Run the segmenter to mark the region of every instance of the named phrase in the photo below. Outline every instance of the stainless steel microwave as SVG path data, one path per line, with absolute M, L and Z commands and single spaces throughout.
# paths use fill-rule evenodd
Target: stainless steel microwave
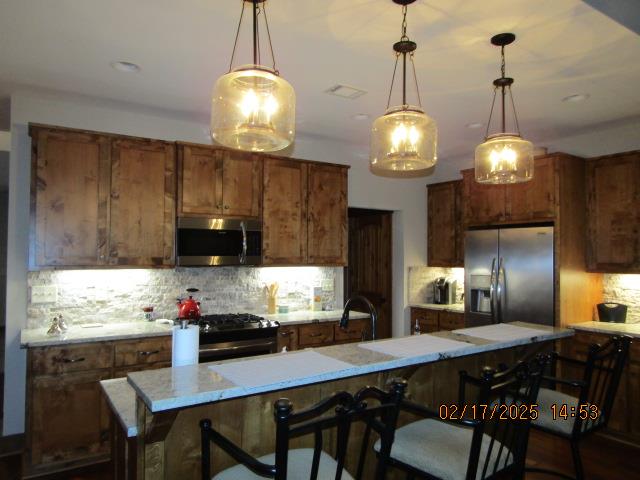
M 176 246 L 177 252 L 177 264 L 181 266 L 214 266 L 237 265 L 261 265 L 262 223 L 256 220 L 217 218 L 187 217 L 178 217 Z

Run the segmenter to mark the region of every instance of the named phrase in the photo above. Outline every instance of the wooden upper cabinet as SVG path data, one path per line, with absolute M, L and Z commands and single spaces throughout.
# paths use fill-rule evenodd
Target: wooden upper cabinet
M 105 262 L 107 250 L 107 210 L 109 190 L 110 151 L 108 137 L 96 134 L 58 130 L 35 126 L 30 128 L 33 150 L 31 176 L 31 211 L 33 228 L 30 263 L 32 267 L 62 266 L 85 266 L 100 265 Z
M 487 185 L 476 182 L 475 178 L 474 169 L 462 171 L 463 177 L 463 195 L 465 199 L 463 219 L 465 225 L 482 225 L 503 222 L 506 217 L 506 187 L 503 185 Z
M 223 214 L 228 216 L 241 217 L 260 217 L 262 188 L 262 165 L 258 155 L 251 153 L 224 150 L 223 155 L 223 173 L 222 177 L 223 193 Z
M 533 179 L 525 183 L 511 185 L 506 188 L 506 219 L 513 221 L 525 221 L 546 220 L 555 218 L 557 201 L 556 197 L 557 175 L 556 171 L 557 165 L 556 157 L 549 157 L 535 158 Z
M 139 139 L 115 139 L 112 143 L 112 170 L 111 193 L 110 236 L 109 258 L 112 265 L 158 266 L 174 264 L 175 206 L 175 151 L 174 144 L 161 141 Z
M 191 216 L 218 216 L 259 218 L 261 209 L 262 183 L 262 166 L 259 156 L 253 153 L 234 151 L 217 147 L 203 146 L 178 143 L 178 215 Z
M 263 214 L 263 264 L 267 265 L 280 264 L 286 265 L 305 264 L 307 259 L 307 184 L 308 164 L 300 161 L 269 157 L 264 158 Z
M 588 161 L 586 170 L 587 184 L 588 230 L 587 265 L 591 271 L 622 273 L 640 272 L 640 151 L 602 157 Z
M 197 215 L 216 216 L 221 215 L 223 210 L 222 189 L 222 152 L 211 148 L 178 144 L 178 215 Z
M 558 196 L 558 163 L 561 158 L 560 154 L 534 158 L 534 175 L 532 180 L 526 183 L 505 185 L 489 185 L 476 183 L 473 169 L 463 170 L 464 208 L 464 225 L 469 226 L 477 226 L 515 222 L 547 221 L 555 218 L 557 212 Z
M 347 229 L 348 225 L 347 210 L 347 179 L 348 169 L 340 166 L 316 164 L 309 164 L 308 187 L 308 263 L 318 265 L 322 264 L 341 265 L 347 265 L 348 246 Z
M 108 137 L 95 134 L 66 131 L 37 127 L 31 127 L 30 132 L 33 144 L 31 202 L 34 235 L 32 239 L 31 266 L 88 266 L 99 265 L 105 262 L 107 245 L 106 230 L 109 187 L 110 151 Z
M 429 185 L 427 190 L 428 216 L 428 232 L 427 245 L 429 266 L 450 267 L 462 267 L 464 263 L 464 230 L 462 224 L 462 181 L 454 181 Z

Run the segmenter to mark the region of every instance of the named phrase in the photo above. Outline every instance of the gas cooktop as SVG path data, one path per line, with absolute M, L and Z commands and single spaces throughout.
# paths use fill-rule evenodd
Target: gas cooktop
M 253 329 L 276 328 L 279 326 L 278 322 L 267 320 L 259 316 L 247 313 L 238 313 L 234 314 L 219 314 L 203 315 L 198 322 L 201 333 L 217 332 L 238 330 Z

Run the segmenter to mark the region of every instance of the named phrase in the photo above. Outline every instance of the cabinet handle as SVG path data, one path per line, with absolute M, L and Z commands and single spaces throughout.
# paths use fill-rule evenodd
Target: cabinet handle
M 229 206 L 228 205 L 224 205 L 224 209 L 228 210 L 229 208 Z
M 222 207 L 222 204 L 217 204 L 216 207 L 218 209 L 222 209 L 223 205 Z
M 321 333 L 313 333 L 309 334 L 309 337 L 314 338 L 314 337 L 318 337 L 324 335 Z
M 293 332 L 294 331 L 282 331 L 281 333 L 280 331 L 280 335 L 284 337 L 291 336 Z
M 159 352 L 159 350 L 153 350 L 151 351 L 138 351 L 138 354 L 142 356 L 149 356 L 154 354 L 158 354 Z
M 85 357 L 69 358 L 64 357 L 57 360 L 59 361 L 59 362 L 68 364 L 81 362 L 85 361 Z

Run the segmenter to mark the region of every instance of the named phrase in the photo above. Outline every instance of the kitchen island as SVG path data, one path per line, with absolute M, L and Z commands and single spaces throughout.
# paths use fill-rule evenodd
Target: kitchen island
M 135 392 L 137 441 L 137 478 L 200 478 L 200 439 L 198 421 L 209 417 L 216 428 L 252 454 L 261 455 L 272 451 L 275 439 L 272 406 L 275 399 L 289 397 L 296 409 L 307 407 L 339 390 L 354 391 L 366 385 L 384 386 L 390 378 L 403 377 L 409 380 L 409 395 L 415 400 L 433 406 L 454 401 L 456 397 L 459 369 L 477 373 L 483 365 L 509 364 L 551 347 L 549 342 L 573 335 L 570 330 L 516 322 L 457 331 L 333 346 L 190 366 L 128 374 L 128 382 Z M 233 464 L 232 460 L 216 451 L 214 455 L 214 470 L 219 471 Z

